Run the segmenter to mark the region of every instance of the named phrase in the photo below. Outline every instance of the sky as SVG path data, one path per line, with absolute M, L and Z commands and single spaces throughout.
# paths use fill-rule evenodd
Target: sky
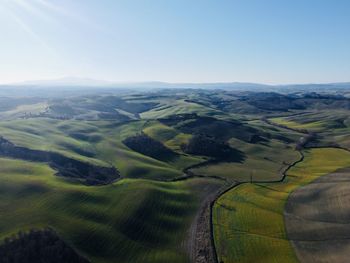
M 123 82 L 155 81 L 178 82 L 251 82 L 272 84 L 342 82 L 350 81 L 350 1 L 344 0 L 91 0 L 0 0 L 0 83 L 20 82 L 27 80 L 53 79 L 65 77 L 87 78 Z

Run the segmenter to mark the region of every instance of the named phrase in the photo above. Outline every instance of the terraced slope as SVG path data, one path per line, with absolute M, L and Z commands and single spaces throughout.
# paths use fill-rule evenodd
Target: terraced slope
M 350 206 L 349 199 L 350 187 L 349 183 L 350 177 L 350 168 L 345 168 L 321 177 L 309 184 L 297 189 L 289 197 L 285 209 L 285 219 L 288 238 L 292 241 L 297 256 L 300 262 L 310 263 L 315 262 L 347 262 L 350 256 L 350 230 L 349 226 L 350 212 Z

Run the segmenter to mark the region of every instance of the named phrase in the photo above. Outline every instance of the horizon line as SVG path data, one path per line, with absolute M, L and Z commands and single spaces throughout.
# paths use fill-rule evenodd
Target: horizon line
M 280 86 L 303 85 L 320 85 L 343 84 L 350 84 L 350 80 L 348 81 L 344 81 L 310 82 L 297 82 L 275 83 L 258 82 L 250 81 L 210 81 L 206 82 L 188 81 L 174 81 L 176 82 L 157 80 L 143 80 L 141 81 L 125 80 L 126 81 L 118 80 L 97 79 L 85 77 L 62 77 L 60 78 L 34 79 L 17 81 L 9 82 L 0 82 L 0 86 L 17 86 L 22 85 L 27 86 L 44 84 L 44 82 L 54 82 L 49 85 L 57 86 L 72 85 L 79 85 L 78 83 L 74 83 L 74 81 L 84 81 L 88 82 L 91 81 L 91 86 L 94 86 L 94 81 L 97 86 L 100 85 L 111 86 L 109 85 L 136 84 L 149 84 L 153 83 L 157 84 L 180 85 L 206 85 L 211 84 L 215 85 L 234 84 L 248 84 L 253 85 L 276 86 Z M 65 81 L 68 83 L 58 83 L 61 81 Z M 96 84 L 96 82 L 101 82 L 100 84 Z M 85 84 L 80 84 L 81 85 L 87 85 Z

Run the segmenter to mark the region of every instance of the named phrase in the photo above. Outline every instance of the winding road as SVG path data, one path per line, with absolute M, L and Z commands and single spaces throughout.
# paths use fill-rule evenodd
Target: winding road
M 296 190 L 288 202 L 286 209 L 286 216 L 287 232 L 291 239 L 297 255 L 301 262 L 347 262 L 350 255 L 350 194 L 350 186 L 343 183 L 350 181 L 350 168 L 324 176 L 307 186 Z M 304 155 L 302 151 L 317 135 L 305 130 L 298 130 L 276 124 L 265 119 L 263 120 L 268 124 L 280 128 L 286 129 L 303 134 L 303 140 L 299 140 L 300 147 L 295 148 L 300 154 L 300 158 L 294 162 L 285 166 L 280 180 L 268 182 L 264 181 L 266 183 L 276 183 L 284 181 L 289 170 L 296 165 L 304 160 Z M 244 183 L 262 183 L 254 180 L 251 182 L 245 182 L 232 185 L 223 191 L 217 194 L 210 206 L 210 212 L 211 242 L 214 258 L 207 261 L 192 261 L 196 263 L 211 262 L 218 262 L 214 240 L 214 235 L 212 221 L 212 208 L 216 201 L 227 192 Z M 310 209 L 311 212 L 306 215 L 312 217 L 307 219 L 302 217 L 303 213 L 301 207 L 304 206 L 305 201 L 309 201 Z M 300 228 L 296 227 L 302 222 L 306 225 Z M 350 151 L 338 146 L 331 147 Z M 339 193 L 339 184 L 343 184 Z M 300 220 L 299 224 L 295 224 L 295 220 Z M 311 148 L 321 148 L 316 146 Z M 323 204 L 328 204 L 327 208 Z M 322 232 L 322 228 L 327 229 Z M 287 222 L 293 222 L 291 225 Z M 333 210 L 337 210 L 336 214 Z M 331 195 L 332 200 L 329 199 Z

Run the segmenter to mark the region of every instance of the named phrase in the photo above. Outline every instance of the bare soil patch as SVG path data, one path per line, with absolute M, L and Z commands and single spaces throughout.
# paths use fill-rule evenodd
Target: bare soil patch
M 293 244 L 298 258 L 301 262 L 347 262 L 350 257 L 350 167 L 321 177 L 313 182 L 294 191 L 288 199 L 285 210 L 285 220 L 288 237 Z

